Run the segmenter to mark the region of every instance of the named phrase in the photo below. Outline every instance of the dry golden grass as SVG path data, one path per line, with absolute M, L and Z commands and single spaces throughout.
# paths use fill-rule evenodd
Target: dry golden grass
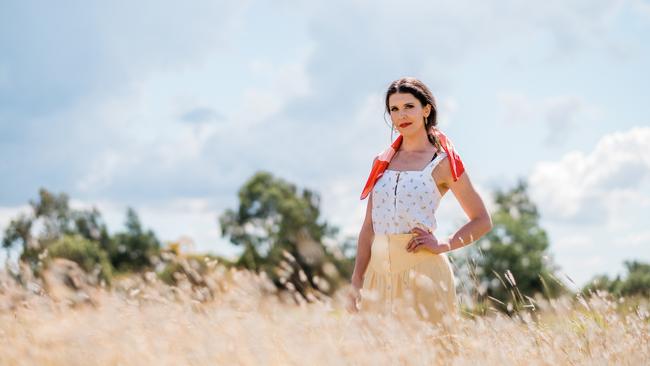
M 233 364 L 256 365 L 264 364 L 281 365 L 344 364 L 377 365 L 387 364 L 422 365 L 450 364 L 459 365 L 495 364 L 524 365 L 594 365 L 649 364 L 650 358 L 648 312 L 643 304 L 628 309 L 602 295 L 583 301 L 565 299 L 540 304 L 535 312 L 511 318 L 501 315 L 461 319 L 449 333 L 413 318 L 392 319 L 370 314 L 348 314 L 343 308 L 341 293 L 318 303 L 295 305 L 290 296 L 278 296 L 265 278 L 243 271 L 227 270 L 217 264 L 204 278 L 204 287 L 181 280 L 177 287 L 166 286 L 151 273 L 117 280 L 111 290 L 85 287 L 79 283 L 66 289 L 56 288 L 66 285 L 53 283 L 41 284 L 35 279 L 23 276 L 19 281 L 5 273 L 0 276 L 0 365 L 218 365 Z

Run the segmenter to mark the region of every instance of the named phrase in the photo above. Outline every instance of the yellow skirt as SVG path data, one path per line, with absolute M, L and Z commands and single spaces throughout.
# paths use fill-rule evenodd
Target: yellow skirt
M 364 280 L 360 307 L 362 311 L 377 311 L 387 314 L 397 315 L 414 311 L 418 316 L 434 323 L 440 323 L 444 318 L 455 319 L 458 312 L 458 307 L 455 289 L 453 272 L 446 255 L 438 255 L 422 249 L 415 253 L 406 251 L 406 247 L 413 234 L 397 234 L 395 235 L 375 235 L 371 250 L 371 258 Z

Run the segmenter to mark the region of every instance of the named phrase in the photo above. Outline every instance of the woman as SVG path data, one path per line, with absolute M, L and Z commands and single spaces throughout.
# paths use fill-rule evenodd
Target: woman
M 385 104 L 393 126 L 400 134 L 390 147 L 376 158 L 361 198 L 369 197 L 365 218 L 359 236 L 355 268 L 352 274 L 349 311 L 372 310 L 395 313 L 414 311 L 422 318 L 438 323 L 447 315 L 454 317 L 458 314 L 453 274 L 445 253 L 469 244 L 487 233 L 492 227 L 491 219 L 482 200 L 472 185 L 460 159 L 449 140 L 436 127 L 436 103 L 429 89 L 420 81 L 414 78 L 402 78 L 391 83 L 386 93 Z M 435 212 L 441 199 L 450 189 L 470 220 L 449 238 L 437 238 L 433 232 L 436 228 Z

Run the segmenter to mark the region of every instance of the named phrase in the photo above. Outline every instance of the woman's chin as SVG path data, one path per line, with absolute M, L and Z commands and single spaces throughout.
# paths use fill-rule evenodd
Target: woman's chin
M 422 128 L 422 130 L 415 128 L 412 126 L 408 126 L 408 127 L 399 131 L 401 135 L 405 137 L 408 136 L 410 137 L 419 135 L 420 134 L 424 134 L 425 132 Z

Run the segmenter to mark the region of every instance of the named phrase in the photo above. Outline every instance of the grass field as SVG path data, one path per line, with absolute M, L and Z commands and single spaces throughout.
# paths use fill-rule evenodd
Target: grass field
M 584 300 L 569 298 L 539 303 L 534 311 L 511 317 L 496 313 L 481 317 L 463 316 L 452 329 L 441 329 L 412 318 L 387 318 L 372 314 L 348 314 L 343 308 L 342 293 L 315 303 L 297 305 L 289 296 L 278 296 L 265 278 L 244 271 L 230 270 L 217 266 L 204 280 L 205 286 L 194 286 L 187 280 L 174 287 L 163 284 L 153 273 L 117 279 L 111 290 L 76 283 L 65 285 L 65 281 L 44 283 L 23 276 L 18 280 L 4 272 L 0 277 L 0 365 L 220 365 L 233 364 L 256 365 L 329 365 L 333 364 L 390 365 L 426 365 L 449 364 L 460 365 L 497 364 L 520 365 L 640 365 L 650 363 L 650 326 L 646 300 L 623 300 L 597 296 Z

